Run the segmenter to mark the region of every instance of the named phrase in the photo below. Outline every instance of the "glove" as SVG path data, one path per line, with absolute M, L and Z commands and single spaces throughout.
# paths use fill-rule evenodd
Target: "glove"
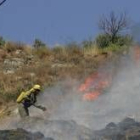
M 39 108 L 43 111 L 46 111 L 47 110 L 46 107 L 41 107 Z

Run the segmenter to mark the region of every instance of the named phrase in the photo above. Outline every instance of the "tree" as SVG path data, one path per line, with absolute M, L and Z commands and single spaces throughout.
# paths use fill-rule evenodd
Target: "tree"
M 110 12 L 109 16 L 107 16 L 103 15 L 100 19 L 98 24 L 99 28 L 99 29 L 103 30 L 103 32 L 109 36 L 110 36 L 111 42 L 114 43 L 116 38 L 119 34 L 120 33 L 124 30 L 128 28 L 130 23 L 129 20 L 129 19 L 126 13 L 125 12 L 118 14 L 120 15 L 115 14 L 115 12 L 113 11 L 111 12 Z
M 6 1 L 7 0 L 4 0 L 0 2 L 0 6 L 4 4 Z

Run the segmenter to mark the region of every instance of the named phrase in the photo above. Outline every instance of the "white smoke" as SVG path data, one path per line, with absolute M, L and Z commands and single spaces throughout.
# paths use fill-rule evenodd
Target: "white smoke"
M 98 98 L 97 100 L 89 102 L 90 101 L 83 101 L 82 98 L 82 94 L 78 93 L 77 86 L 79 82 L 75 80 L 69 79 L 50 89 L 45 93 L 42 100 L 44 105 L 50 107 L 50 114 L 48 117 L 46 114 L 46 119 L 53 120 L 73 120 L 80 124 L 96 130 L 105 127 L 106 124 L 113 121 L 114 122 L 118 122 L 125 118 L 126 117 L 130 116 L 136 118 L 134 119 L 140 120 L 139 115 L 140 117 L 140 107 L 139 109 L 140 103 L 140 76 L 139 78 L 140 72 L 140 66 L 136 66 L 131 58 L 126 56 L 121 59 L 119 66 L 118 71 L 116 75 L 114 75 L 115 79 L 113 80 L 113 84 L 111 88 L 105 93 Z M 71 88 L 66 88 L 67 83 L 71 83 Z
M 39 104 L 46 106 L 48 110 L 44 112 L 35 108 L 30 108 L 31 117 L 29 121 L 24 124 L 19 125 L 21 121 L 20 120 L 19 116 L 15 118 L 7 124 L 8 128 L 12 127 L 15 128 L 21 126 L 26 129 L 36 131 L 40 131 L 47 135 L 50 134 L 51 128 L 56 131 L 60 131 L 64 128 L 62 128 L 63 124 L 61 124 L 61 130 L 60 130 L 60 123 L 57 128 L 56 125 L 50 126 L 52 125 L 51 121 L 60 121 L 75 121 L 77 124 L 85 126 L 93 130 L 104 128 L 107 123 L 114 122 L 119 122 L 123 119 L 128 116 L 134 117 L 136 120 L 140 121 L 140 76 L 139 78 L 140 72 L 140 66 L 136 66 L 130 57 L 125 56 L 120 59 L 120 64 L 116 66 L 117 71 L 111 87 L 109 90 L 102 95 L 96 100 L 91 102 L 82 100 L 82 94 L 77 90 L 80 82 L 74 79 L 68 78 L 60 82 L 54 86 L 47 89 L 45 91 L 38 99 Z M 112 64 L 110 64 L 109 67 L 103 67 L 99 70 L 103 71 L 108 69 L 112 67 Z M 32 117 L 37 117 L 36 122 L 34 122 L 34 118 L 32 121 Z M 73 126 L 73 122 L 69 124 Z M 49 129 L 47 124 L 49 124 L 50 129 Z

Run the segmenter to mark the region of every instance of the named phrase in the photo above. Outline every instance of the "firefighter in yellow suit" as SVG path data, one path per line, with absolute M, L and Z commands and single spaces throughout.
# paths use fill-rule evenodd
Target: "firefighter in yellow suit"
M 25 117 L 29 116 L 29 112 L 28 108 L 31 106 L 33 106 L 40 109 L 44 111 L 46 111 L 46 108 L 40 105 L 38 105 L 36 104 L 37 100 L 37 96 L 40 92 L 41 90 L 41 86 L 37 84 L 33 86 L 34 87 L 29 90 L 30 91 L 22 92 L 21 93 L 17 99 L 17 103 L 19 104 L 18 109 L 19 113 L 21 118 L 25 118 Z

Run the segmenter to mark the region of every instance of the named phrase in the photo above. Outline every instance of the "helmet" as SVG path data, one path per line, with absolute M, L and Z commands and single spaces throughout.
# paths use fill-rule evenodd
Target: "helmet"
M 33 89 L 36 90 L 41 90 L 41 86 L 37 84 L 33 86 Z

